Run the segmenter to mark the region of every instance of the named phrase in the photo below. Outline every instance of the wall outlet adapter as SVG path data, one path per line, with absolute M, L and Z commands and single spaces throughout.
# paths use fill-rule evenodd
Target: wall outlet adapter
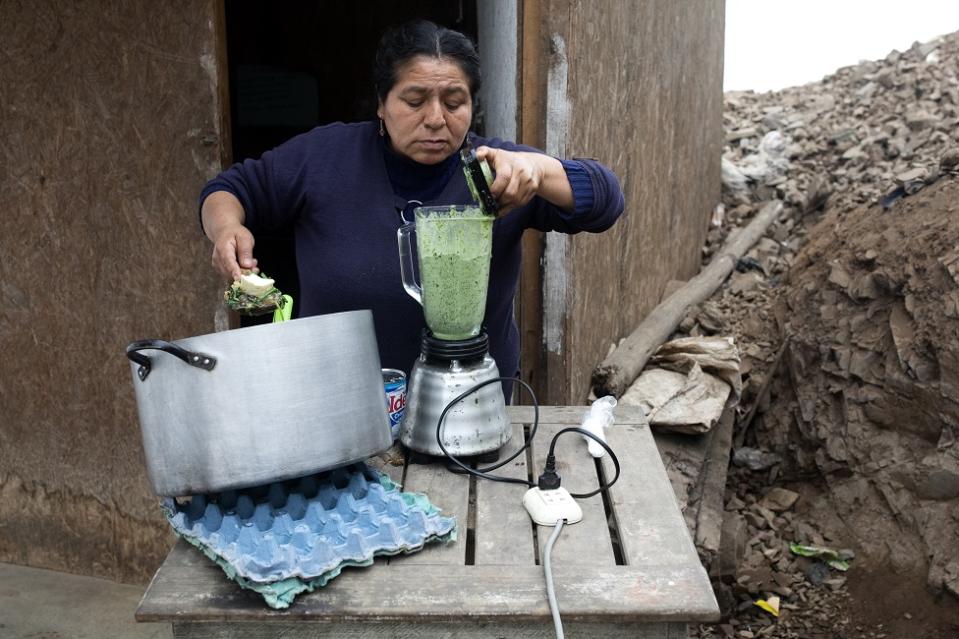
M 523 499 L 523 503 L 531 518 L 536 524 L 544 526 L 555 526 L 558 520 L 565 520 L 565 524 L 573 524 L 582 520 L 582 511 L 580 506 L 565 488 L 561 487 L 551 490 L 542 490 L 536 486 L 526 492 Z

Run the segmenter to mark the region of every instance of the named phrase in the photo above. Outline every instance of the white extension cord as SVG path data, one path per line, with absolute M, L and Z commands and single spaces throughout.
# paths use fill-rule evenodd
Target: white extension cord
M 556 526 L 544 548 L 543 561 L 548 601 L 552 617 L 556 639 L 565 639 L 558 603 L 555 592 L 551 567 L 551 555 L 552 549 L 564 525 L 576 523 L 582 520 L 582 509 L 566 489 L 562 487 L 550 490 L 545 490 L 535 487 L 528 490 L 524 496 L 523 503 L 533 521 L 540 526 Z
M 523 504 L 532 519 L 536 524 L 544 526 L 555 526 L 558 521 L 564 521 L 568 524 L 576 523 L 582 520 L 582 509 L 565 487 L 561 487 L 550 490 L 543 490 L 537 487 L 533 487 L 526 492 L 523 499 Z
M 554 626 L 554 632 L 556 639 L 564 639 L 564 632 L 555 591 L 551 569 L 551 554 L 552 548 L 564 524 L 564 520 L 560 519 L 554 522 L 555 528 L 548 541 L 544 553 L 544 569 L 546 580 L 547 595 Z

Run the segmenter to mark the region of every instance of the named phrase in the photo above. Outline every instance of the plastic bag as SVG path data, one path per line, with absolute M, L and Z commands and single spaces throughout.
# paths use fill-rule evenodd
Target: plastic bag
M 610 395 L 596 399 L 590 407 L 580 427 L 596 436 L 605 442 L 605 429 L 614 423 L 613 409 L 617 404 L 616 398 Z M 587 441 L 589 453 L 595 458 L 600 458 L 607 453 L 604 448 L 594 440 L 584 435 L 583 438 Z
M 747 156 L 737 168 L 748 178 L 756 182 L 762 182 L 786 174 L 789 168 L 789 162 L 786 156 L 786 150 L 789 140 L 778 131 L 770 131 L 760 141 L 758 151 Z

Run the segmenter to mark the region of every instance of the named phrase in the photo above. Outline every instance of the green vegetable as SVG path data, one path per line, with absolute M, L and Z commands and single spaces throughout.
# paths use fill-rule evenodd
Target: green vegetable
M 224 293 L 224 300 L 229 309 L 244 315 L 255 316 L 272 313 L 278 308 L 282 309 L 287 302 L 283 295 L 266 275 L 261 273 L 256 284 L 251 286 L 248 281 L 236 280 Z

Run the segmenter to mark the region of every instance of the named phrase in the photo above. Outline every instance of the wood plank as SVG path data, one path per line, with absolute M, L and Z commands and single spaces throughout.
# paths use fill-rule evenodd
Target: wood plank
M 396 623 L 366 623 L 365 622 L 318 623 L 314 622 L 221 624 L 215 623 L 174 623 L 174 636 L 178 639 L 230 639 L 241 636 L 247 639 L 308 639 L 330 637 L 341 639 L 489 639 L 493 637 L 502 637 L 530 639 L 555 639 L 552 623 L 545 622 L 497 622 L 444 624 Z M 651 624 L 628 624 L 564 622 L 564 631 L 568 636 L 598 639 L 683 639 L 687 637 L 686 624 L 655 623 Z
M 541 406 L 539 410 L 539 423 L 560 424 L 570 426 L 579 426 L 588 410 L 588 406 Z M 644 411 L 639 406 L 619 405 L 614 408 L 614 419 L 616 424 L 647 424 Z M 532 423 L 534 414 L 533 406 L 507 406 L 508 415 L 512 423 Z
M 627 425 L 612 427 L 607 433 L 607 442 L 617 451 L 628 449 L 628 454 L 619 453 L 623 474 L 610 491 L 610 499 L 617 522 L 627 564 L 637 566 L 692 563 L 698 566 L 699 561 L 688 530 L 677 506 L 675 497 L 648 426 Z M 610 459 L 603 457 L 604 472 L 611 477 L 613 469 Z
M 572 236 L 560 233 L 547 233 L 544 238 L 541 266 L 541 286 L 543 293 L 542 313 L 544 357 L 540 360 L 545 369 L 546 393 L 540 395 L 540 400 L 547 404 L 573 404 L 570 383 L 573 342 L 570 310 L 576 303 L 572 254 Z M 555 157 L 568 157 L 568 148 L 571 103 L 568 92 L 570 61 L 567 49 L 570 32 L 571 3 L 567 0 L 545 0 L 542 13 L 544 29 L 540 62 L 545 67 L 545 114 L 544 149 L 546 153 Z
M 694 536 L 695 544 L 708 558 L 719 552 L 722 525 L 724 514 L 724 495 L 732 445 L 733 429 L 736 411 L 732 403 L 728 403 L 719 421 L 713 428 L 702 478 L 695 493 L 698 503 Z
M 615 560 L 602 495 L 596 495 L 587 499 L 577 500 L 583 511 L 583 519 L 578 523 L 564 527 L 553 548 L 553 565 L 568 564 L 598 566 L 615 564 Z M 556 468 L 564 487 L 571 492 L 584 493 L 596 489 L 598 480 L 594 459 L 588 452 L 586 443 L 578 433 L 563 434 L 555 446 Z M 569 425 L 546 423 L 541 421 L 538 432 L 532 446 L 533 480 L 542 472 L 552 436 Z M 552 527 L 538 526 L 537 531 L 541 556 L 552 531 Z
M 255 592 L 243 589 L 225 577 L 221 569 L 210 561 L 195 565 L 163 565 L 140 604 L 135 619 L 146 622 L 169 621 L 344 621 L 348 620 L 437 622 L 540 621 L 550 619 L 542 566 L 454 566 L 394 563 L 384 567 L 390 578 L 366 569 L 349 568 L 323 589 L 298 597 L 294 605 L 285 610 L 269 609 Z M 594 566 L 587 572 L 580 566 L 556 562 L 552 571 L 564 620 L 607 623 L 708 621 L 715 618 L 715 604 L 707 605 L 698 593 L 702 569 L 698 565 L 650 566 L 641 570 L 627 566 Z
M 707 574 L 700 563 L 689 532 L 676 504 L 675 497 L 648 426 L 644 425 L 616 425 L 607 432 L 607 441 L 614 450 L 630 452 L 619 454 L 622 470 L 620 478 L 610 490 L 610 499 L 624 556 L 628 565 L 645 570 L 657 566 L 687 566 L 699 575 L 686 596 L 696 600 L 699 607 L 711 607 L 719 613 Z M 608 457 L 603 457 L 603 467 L 607 477 L 612 477 L 613 467 Z
M 428 464 L 408 463 L 403 491 L 425 493 L 432 503 L 439 508 L 444 516 L 452 516 L 456 518 L 457 538 L 454 542 L 446 544 L 431 544 L 418 553 L 391 558 L 390 564 L 443 564 L 464 565 L 466 560 L 466 543 L 468 519 L 470 480 L 468 475 L 449 472 L 444 463 L 434 462 Z
M 521 501 L 527 488 L 522 485 L 478 479 L 475 484 L 476 500 L 475 564 L 526 565 L 536 565 L 532 523 Z M 509 464 L 492 472 L 497 475 L 525 480 L 528 476 L 525 452 Z M 524 440 L 523 425 L 512 424 L 512 437 L 501 457 L 507 457 L 523 446 Z
M 520 333 L 521 353 L 521 375 L 533 388 L 538 397 L 545 398 L 547 394 L 543 344 L 543 312 L 541 260 L 545 243 L 543 233 L 529 228 L 522 237 L 522 260 L 515 312 Z M 518 142 L 540 149 L 545 148 L 545 132 L 541 124 L 545 122 L 545 66 L 539 62 L 543 59 L 542 0 L 524 0 L 521 4 L 519 71 L 521 80 L 519 89 L 520 111 L 520 126 Z M 517 392 L 515 401 L 530 401 L 525 393 Z

